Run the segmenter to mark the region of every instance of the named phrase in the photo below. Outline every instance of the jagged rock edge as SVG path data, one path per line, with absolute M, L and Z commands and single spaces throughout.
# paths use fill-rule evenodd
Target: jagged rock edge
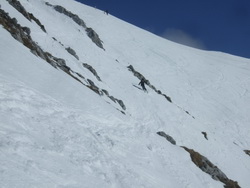
M 230 179 L 216 166 L 205 157 L 199 153 L 195 151 L 184 146 L 179 146 L 189 153 L 191 158 L 192 162 L 204 172 L 210 175 L 214 180 L 219 181 L 225 184 L 224 188 L 240 188 L 237 181 L 234 181 Z M 174 145 L 176 145 L 176 141 L 170 136 L 163 131 L 158 131 L 157 134 L 162 137 L 163 137 L 169 142 Z
M 165 94 L 164 94 L 159 90 L 157 90 L 151 83 L 150 85 L 150 81 L 147 79 L 140 73 L 134 69 L 132 65 L 130 65 L 127 67 L 129 71 L 131 71 L 134 75 L 136 77 L 140 80 L 143 78 L 147 81 L 145 82 L 146 84 L 147 85 L 157 93 L 163 96 L 171 103 L 172 103 L 172 101 L 170 97 Z
M 159 90 L 155 88 L 156 87 L 152 85 L 149 80 L 145 78 L 142 74 L 135 70 L 132 65 L 128 65 L 130 66 L 127 66 L 128 70 L 133 73 L 135 77 L 137 77 L 140 81 L 143 77 L 146 81 L 145 83 L 158 94 L 162 96 L 164 96 L 165 100 L 166 98 L 168 102 L 172 103 L 178 107 L 180 109 L 190 116 L 194 119 L 196 118 L 190 114 L 190 113 L 179 106 L 177 104 L 173 103 L 172 99 L 170 97 L 163 93 Z
M 225 184 L 224 187 L 227 188 L 240 188 L 237 181 L 234 181 L 230 179 L 216 166 L 205 157 L 197 152 L 184 146 L 180 146 L 183 148 L 190 154 L 191 159 L 195 165 L 201 169 L 204 172 L 210 175 L 213 179 L 221 182 Z
M 63 47 L 64 47 L 67 52 L 71 55 L 74 56 L 78 61 L 79 59 L 79 58 L 75 51 L 75 50 L 70 47 L 65 47 L 65 45 L 63 44 L 54 37 L 52 37 L 53 40 L 57 42 Z
M 175 145 L 176 145 L 176 141 L 170 136 L 163 131 L 158 131 L 157 134 L 163 137 L 172 144 Z
M 32 39 L 29 33 L 26 32 L 27 28 L 20 25 L 15 18 L 11 18 L 4 10 L 0 9 L 0 23 L 12 36 L 14 38 L 25 46 L 30 49 L 33 54 L 43 59 L 56 69 L 59 68 L 66 73 L 76 80 L 96 93 L 101 96 L 105 93 L 111 100 L 112 101 L 119 104 L 123 110 L 126 110 L 126 106 L 124 105 L 123 101 L 112 96 L 110 96 L 106 90 L 100 89 L 94 84 L 94 82 L 89 79 L 86 80 L 80 73 L 74 72 L 71 68 L 67 66 L 65 60 L 61 58 L 54 57 L 53 55 L 48 52 L 44 52 L 39 45 L 36 44 Z M 80 80 L 83 79 L 88 84 L 83 84 L 85 83 Z M 118 110 L 124 114 L 126 113 L 120 110 Z M 75 73 L 78 76 L 74 76 Z M 14 25 L 15 27 L 12 26 Z
M 98 81 L 101 81 L 101 79 L 94 68 L 90 65 L 86 63 L 82 63 L 83 67 L 87 69 L 95 76 Z
M 250 156 L 250 150 L 244 150 L 245 153 Z
M 85 32 L 86 32 L 88 37 L 100 48 L 104 50 L 105 50 L 102 43 L 104 42 L 100 39 L 100 38 L 98 34 L 91 28 L 87 27 L 85 23 L 78 15 L 74 14 L 68 10 L 63 7 L 59 5 L 53 5 L 48 2 L 44 3 L 48 6 L 53 7 L 55 11 L 56 11 L 67 16 L 72 19 L 75 23 L 84 28 Z
M 32 20 L 36 22 L 36 23 L 41 29 L 42 30 L 46 33 L 46 29 L 45 29 L 44 25 L 42 25 L 40 21 L 31 13 L 27 12 L 26 10 L 18 0 L 5 0 L 18 11 L 26 18 L 30 21 Z

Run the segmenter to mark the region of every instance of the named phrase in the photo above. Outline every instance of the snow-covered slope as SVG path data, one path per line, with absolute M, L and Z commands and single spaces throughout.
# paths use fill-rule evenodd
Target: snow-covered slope
M 211 188 L 227 186 L 248 188 L 250 184 L 250 150 L 250 116 L 250 60 L 218 52 L 203 51 L 177 44 L 161 38 L 110 15 L 106 15 L 100 10 L 86 6 L 72 0 L 35 0 L 20 0 L 21 6 L 14 8 L 15 0 L 1 0 L 0 32 L 0 183 L 0 187 L 66 187 L 70 188 L 77 187 L 120 187 L 151 188 L 160 187 L 191 188 L 198 187 Z M 147 80 L 147 93 L 137 88 L 141 77 Z M 17 21 L 8 21 L 6 13 Z M 16 34 L 23 29 L 23 35 Z

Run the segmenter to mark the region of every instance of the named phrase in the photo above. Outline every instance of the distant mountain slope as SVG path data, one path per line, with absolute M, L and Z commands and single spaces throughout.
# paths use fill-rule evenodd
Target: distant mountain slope
M 0 187 L 137 187 L 173 187 L 177 188 L 190 187 L 239 187 L 246 188 L 250 183 L 250 160 L 249 156 L 250 144 L 250 116 L 250 60 L 228 54 L 198 50 L 168 41 L 96 9 L 71 0 L 51 0 L 47 2 L 42 0 L 2 0 L 0 11 L 0 34 L 1 38 L 0 53 L 0 119 Z M 146 79 L 147 93 L 142 91 L 138 84 L 142 78 Z

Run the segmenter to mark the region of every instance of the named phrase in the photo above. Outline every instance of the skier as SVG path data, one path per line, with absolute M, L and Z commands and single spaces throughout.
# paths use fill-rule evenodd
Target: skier
M 106 10 L 103 12 L 107 15 L 110 13 L 108 12 L 110 11 Z
M 147 92 L 146 88 L 145 87 L 146 80 L 143 78 L 142 78 L 138 85 L 141 85 L 143 90 Z

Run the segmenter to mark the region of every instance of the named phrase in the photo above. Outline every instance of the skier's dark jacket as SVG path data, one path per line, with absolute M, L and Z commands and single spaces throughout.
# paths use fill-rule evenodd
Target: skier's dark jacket
M 143 90 L 146 90 L 145 85 L 146 80 L 143 78 L 142 78 L 139 84 L 140 85 L 142 86 Z

